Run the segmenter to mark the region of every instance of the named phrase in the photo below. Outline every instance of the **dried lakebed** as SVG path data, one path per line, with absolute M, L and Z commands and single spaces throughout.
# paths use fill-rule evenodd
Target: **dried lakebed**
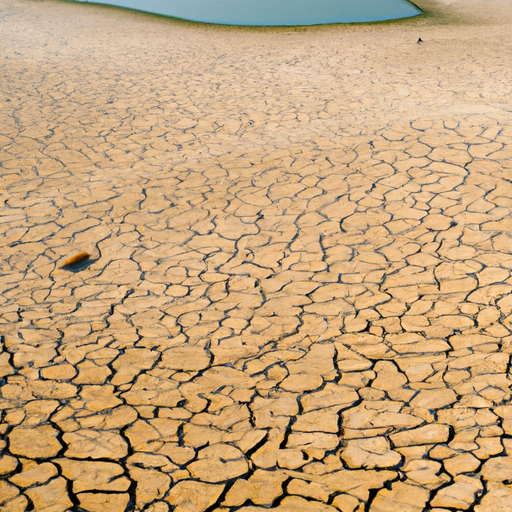
M 387 512 L 508 511 L 512 498 L 512 422 L 510 357 L 512 352 L 512 125 L 511 121 L 512 41 L 510 2 L 493 2 L 493 19 L 485 19 L 488 1 L 464 2 L 471 16 L 456 26 L 423 16 L 399 23 L 300 29 L 245 29 L 194 24 L 127 11 L 59 1 L 3 0 L 0 5 L 3 54 L 0 79 L 0 511 L 129 512 Z M 463 17 L 455 3 L 441 13 Z M 426 10 L 443 4 L 422 2 Z

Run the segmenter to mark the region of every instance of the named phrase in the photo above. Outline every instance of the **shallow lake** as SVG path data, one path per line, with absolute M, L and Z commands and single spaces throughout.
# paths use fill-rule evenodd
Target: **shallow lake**
M 381 21 L 415 16 L 421 14 L 421 10 L 405 0 L 114 0 L 102 1 L 96 0 L 95 3 L 124 7 L 173 17 L 202 22 L 233 25 L 270 26 L 314 25 L 321 24 Z

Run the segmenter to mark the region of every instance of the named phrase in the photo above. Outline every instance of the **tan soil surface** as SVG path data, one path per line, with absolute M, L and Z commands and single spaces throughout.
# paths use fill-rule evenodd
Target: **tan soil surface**
M 265 512 L 396 512 L 447 511 L 504 512 L 512 510 L 512 420 L 510 358 L 512 351 L 512 2 L 417 0 L 428 13 L 420 18 L 382 24 L 268 29 L 233 28 L 195 24 L 106 7 L 44 0 L 4 0 L 0 1 L 0 410 L 0 511 Z M 73 267 L 61 268 L 65 259 L 85 250 L 91 257 Z

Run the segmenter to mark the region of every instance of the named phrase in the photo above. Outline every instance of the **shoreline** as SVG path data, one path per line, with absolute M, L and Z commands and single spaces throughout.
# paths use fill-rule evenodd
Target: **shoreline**
M 347 28 L 352 27 L 357 28 L 402 25 L 449 25 L 453 26 L 466 25 L 485 25 L 489 23 L 495 24 L 499 21 L 506 23 L 508 19 L 503 19 L 499 14 L 493 13 L 480 4 L 458 9 L 457 4 L 461 4 L 463 0 L 456 0 L 451 2 L 446 0 L 419 0 L 410 3 L 421 10 L 422 14 L 415 16 L 385 20 L 365 22 L 353 22 L 327 23 L 312 25 L 260 26 L 223 24 L 212 22 L 203 22 L 145 11 L 132 8 L 94 2 L 85 2 L 73 0 L 45 0 L 49 2 L 76 4 L 87 4 L 96 8 L 108 10 L 131 12 L 140 16 L 146 16 L 186 25 L 232 30 L 261 31 L 265 32 L 293 30 L 314 30 L 324 28 Z M 502 14 L 510 16 L 510 11 L 505 4 L 502 8 Z M 506 4 L 506 0 L 500 2 Z
M 411 10 L 406 15 L 405 7 L 396 11 L 396 15 L 381 13 L 384 17 L 380 19 L 371 19 L 351 20 L 357 15 L 345 13 L 329 14 L 326 13 L 322 16 L 348 18 L 340 21 L 325 21 L 298 23 L 280 23 L 274 20 L 267 22 L 257 22 L 245 23 L 241 21 L 210 21 L 206 19 L 209 17 L 219 17 L 219 10 L 223 12 L 229 6 L 217 6 L 216 10 L 206 15 L 202 14 L 203 19 L 193 19 L 198 17 L 194 14 L 186 15 L 184 11 L 182 15 L 167 13 L 163 11 L 171 10 L 168 6 L 156 4 L 150 10 L 148 6 L 145 10 L 137 7 L 132 7 L 130 1 L 120 0 L 121 5 L 112 4 L 107 1 L 90 2 L 81 0 L 68 0 L 83 3 L 88 3 L 92 5 L 118 8 L 165 17 L 181 21 L 203 24 L 225 26 L 231 26 L 243 28 L 257 27 L 270 28 L 290 28 L 344 24 L 378 23 L 401 20 L 422 15 L 423 13 L 414 3 L 407 0 L 398 0 L 411 6 Z M 233 14 L 224 14 L 224 17 L 229 16 L 239 17 L 250 16 L 258 17 L 259 13 L 255 12 L 248 14 L 243 11 Z M 318 17 L 322 17 L 315 9 L 315 13 L 310 13 L 309 16 Z M 271 5 L 266 5 L 263 7 L 269 9 Z M 417 12 L 415 14 L 411 13 L 414 8 Z M 274 12 L 274 16 L 282 17 Z M 374 13 L 371 17 L 367 14 L 368 18 L 376 16 Z M 322 12 L 326 10 L 324 5 Z M 399 7 L 393 6 L 396 10 Z M 221 0 L 225 2 L 231 0 Z M 316 5 L 316 9 L 320 7 Z

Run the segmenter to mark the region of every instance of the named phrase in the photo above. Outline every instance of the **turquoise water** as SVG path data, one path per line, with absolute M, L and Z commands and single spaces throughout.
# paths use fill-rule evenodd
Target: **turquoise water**
M 286 26 L 379 21 L 409 17 L 419 15 L 422 11 L 405 0 L 110 0 L 106 1 L 94 0 L 97 3 L 123 7 L 200 22 L 234 25 L 269 26 Z

